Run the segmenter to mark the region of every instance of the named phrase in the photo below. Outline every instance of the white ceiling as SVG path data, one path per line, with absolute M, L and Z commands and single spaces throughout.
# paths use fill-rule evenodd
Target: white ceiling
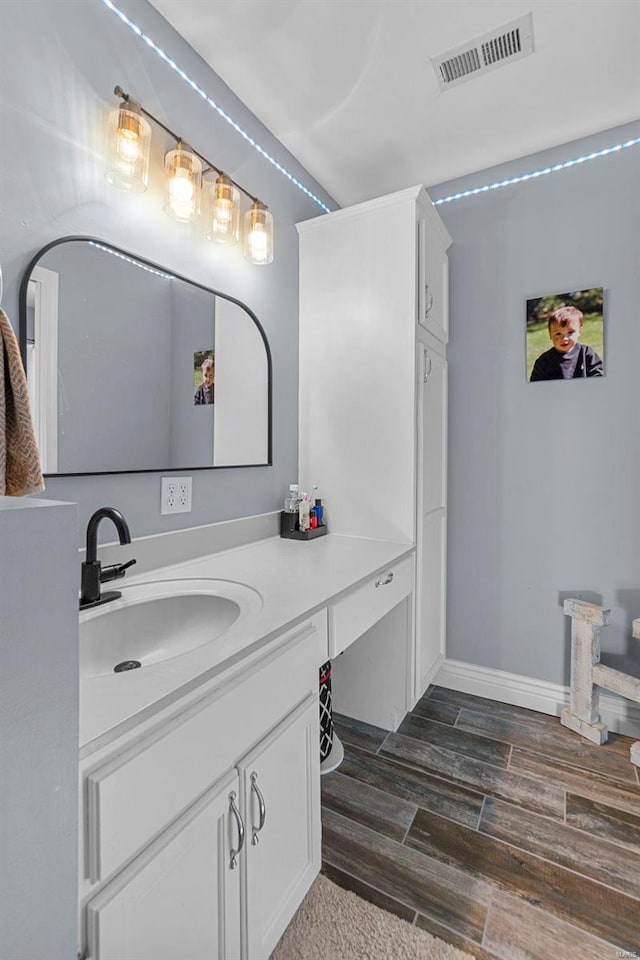
M 152 0 L 153 4 L 335 199 L 344 206 L 417 183 L 435 184 L 636 119 L 640 114 L 640 0 Z M 534 53 L 441 93 L 430 59 L 528 12 L 533 11 Z

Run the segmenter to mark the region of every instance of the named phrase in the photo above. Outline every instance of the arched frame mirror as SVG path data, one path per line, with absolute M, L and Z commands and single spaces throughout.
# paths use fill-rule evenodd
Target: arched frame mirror
M 267 336 L 253 311 L 240 301 L 99 239 L 74 235 L 53 241 L 38 252 L 25 271 L 20 290 L 19 336 L 44 474 L 63 476 L 261 466 L 272 464 L 272 362 Z

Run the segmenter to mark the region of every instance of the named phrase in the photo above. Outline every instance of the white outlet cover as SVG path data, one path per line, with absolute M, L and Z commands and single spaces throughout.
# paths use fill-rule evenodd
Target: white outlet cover
M 192 508 L 192 477 L 161 477 L 161 514 L 170 514 L 175 513 L 190 512 Z

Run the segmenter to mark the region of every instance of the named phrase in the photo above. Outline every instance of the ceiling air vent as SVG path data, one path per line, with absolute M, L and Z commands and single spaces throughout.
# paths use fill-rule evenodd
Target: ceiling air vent
M 529 13 L 520 18 L 502 26 L 438 57 L 431 58 L 441 90 L 447 89 L 534 52 L 532 14 Z

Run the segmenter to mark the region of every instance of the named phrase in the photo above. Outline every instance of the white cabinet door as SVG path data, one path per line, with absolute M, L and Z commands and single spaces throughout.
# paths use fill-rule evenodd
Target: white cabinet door
M 416 597 L 416 638 L 415 697 L 420 698 L 431 681 L 443 657 L 445 647 L 446 547 L 447 457 L 447 362 L 442 355 L 424 342 L 418 341 L 418 408 L 417 431 L 418 468 L 417 584 Z
M 414 428 L 414 323 L 416 286 L 415 191 L 407 191 L 387 203 L 373 203 L 319 217 L 299 225 L 301 232 L 300 258 L 299 477 L 317 484 L 326 501 L 329 530 L 334 533 L 403 542 L 412 540 L 415 525 Z
M 245 801 L 247 836 L 244 855 L 245 881 L 243 893 L 244 960 L 264 960 L 268 958 L 320 869 L 321 859 L 319 731 L 319 708 L 317 695 L 311 695 L 250 754 L 243 760 L 239 768 Z
M 235 772 L 194 803 L 190 810 L 87 904 L 87 932 L 89 960 L 219 960 L 240 960 L 240 868 L 231 869 L 232 852 L 239 842 L 238 820 L 231 810 L 231 803 L 239 804 L 239 780 Z
M 448 340 L 448 265 L 447 248 L 450 240 L 444 236 L 431 220 L 423 216 L 418 221 L 418 322 L 441 342 L 446 344 Z

